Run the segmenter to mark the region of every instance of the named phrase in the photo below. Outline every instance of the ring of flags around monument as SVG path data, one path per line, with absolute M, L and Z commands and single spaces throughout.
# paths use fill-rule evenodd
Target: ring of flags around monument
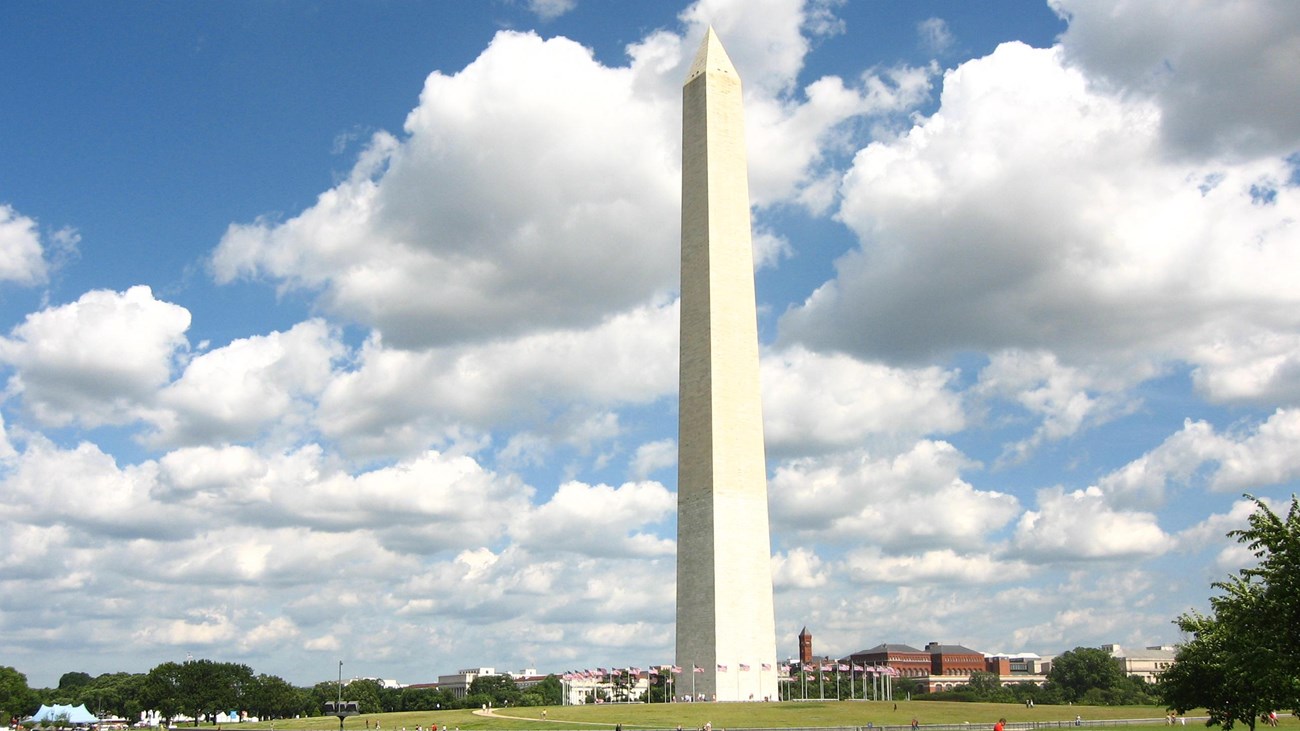
M 659 677 L 682 674 L 684 670 L 681 666 L 654 666 L 644 670 L 638 667 L 618 668 L 609 668 L 599 667 L 593 670 L 587 669 L 567 671 L 560 676 L 564 680 L 599 680 L 625 676 L 636 677 Z M 805 666 L 797 663 L 779 665 L 781 675 L 787 675 L 791 672 L 852 673 L 876 674 L 894 677 L 900 676 L 900 671 L 894 667 L 879 665 L 865 665 L 838 663 L 812 663 Z M 737 667 L 740 672 L 752 672 L 752 665 L 745 663 L 737 663 Z M 716 667 L 718 672 L 729 672 L 730 665 L 718 663 Z M 763 672 L 772 671 L 773 665 L 769 663 L 763 663 L 759 666 Z M 697 665 L 692 665 L 693 673 L 704 673 L 705 669 Z
M 569 670 L 560 675 L 561 679 L 569 681 L 576 680 L 599 680 L 625 676 L 638 677 L 657 677 L 683 674 L 683 667 L 663 665 L 643 670 L 637 667 L 619 668 L 608 668 L 599 667 L 595 669 Z M 751 665 L 739 662 L 738 667 L 741 672 L 752 671 Z M 725 664 L 718 664 L 716 669 L 720 672 L 727 672 L 729 666 Z M 763 663 L 760 668 L 764 671 L 771 671 L 774 667 L 769 663 Z M 704 673 L 705 669 L 694 664 L 691 669 L 696 673 Z M 789 669 L 790 665 L 782 665 L 781 670 L 786 673 Z
M 860 680 L 862 684 L 862 698 L 867 696 L 867 678 L 872 677 L 873 697 L 892 699 L 892 679 L 903 675 L 898 668 L 881 664 L 865 665 L 834 661 L 806 663 L 791 662 L 779 664 L 778 684 L 798 682 L 795 674 L 801 674 L 804 693 L 807 698 L 807 684 L 810 678 L 819 683 L 834 682 L 837 689 L 844 673 L 848 675 L 847 679 L 851 687 Z M 651 666 L 643 671 L 640 667 L 583 669 L 566 671 L 560 676 L 566 683 L 622 685 L 629 682 L 634 684 L 644 677 L 652 686 L 658 678 L 669 689 L 668 693 L 676 697 L 671 689 L 684 679 L 676 677 L 689 672 L 691 694 L 683 699 L 693 699 L 695 684 L 693 673 L 704 673 L 706 668 L 692 664 L 688 670 L 676 665 Z M 717 663 L 716 672 L 729 674 L 732 667 L 739 673 L 753 672 L 754 666 L 748 663 Z M 773 670 L 772 663 L 761 663 L 758 667 L 765 673 Z

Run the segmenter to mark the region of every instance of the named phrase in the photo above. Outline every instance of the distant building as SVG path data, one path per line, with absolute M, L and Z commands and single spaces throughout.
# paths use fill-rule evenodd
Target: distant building
M 1154 683 L 1164 671 L 1174 664 L 1177 649 L 1172 646 L 1152 646 L 1135 650 L 1127 650 L 1117 644 L 1105 644 L 1100 648 L 1111 655 L 1119 665 L 1125 675 L 1141 677 L 1147 683 Z
M 853 653 L 847 658 L 854 664 L 890 668 L 898 671 L 900 677 L 929 677 L 931 670 L 931 658 L 929 653 L 908 645 L 887 643 Z
M 923 650 L 904 644 L 887 643 L 853 653 L 844 660 L 855 665 L 881 667 L 897 671 L 899 676 L 916 679 L 927 693 L 952 690 L 968 683 L 974 672 L 987 672 L 996 675 L 1001 683 L 1029 682 L 1041 685 L 1046 679 L 1040 656 L 1032 653 L 1010 655 L 998 653 L 987 654 L 962 645 L 929 642 Z
M 1042 686 L 1046 681 L 1046 674 L 1051 662 L 1045 662 L 1043 657 L 1034 653 L 1007 654 L 1003 653 L 986 653 L 985 660 L 987 671 L 997 674 L 1002 684 L 1031 683 Z
M 418 687 L 436 688 L 445 690 L 458 699 L 466 696 L 469 688 L 475 679 L 486 676 L 508 676 L 513 679 L 517 688 L 523 690 L 530 688 L 545 680 L 548 674 L 542 674 L 533 668 L 528 668 L 515 672 L 498 672 L 493 668 L 487 667 L 460 669 L 454 674 L 440 675 L 437 683 L 429 684 L 422 684 Z
M 459 670 L 453 674 L 439 676 L 437 687 L 447 691 L 455 698 L 464 698 L 467 694 L 469 687 L 476 678 L 484 676 L 494 676 L 498 674 L 494 668 L 471 668 Z
M 559 676 L 562 684 L 562 705 L 581 705 L 614 702 L 641 702 L 650 688 L 649 672 L 639 671 L 634 675 L 625 671 L 614 672 L 612 675 L 603 669 L 596 671 L 575 671 L 565 673 Z M 681 688 L 674 687 L 673 692 L 678 697 L 689 692 L 689 687 Z M 615 683 L 615 676 L 619 676 L 619 680 Z
M 508 673 L 515 682 L 516 687 L 521 690 L 525 690 L 534 687 L 549 676 L 546 674 L 540 674 L 535 668 L 528 668 L 515 672 Z
M 355 677 L 350 679 L 346 679 L 342 682 L 345 686 L 359 680 L 371 681 L 377 683 L 380 687 L 390 689 L 399 689 L 405 687 L 395 679 L 387 679 L 375 677 Z
M 959 686 L 967 684 L 972 674 L 978 672 L 988 672 L 984 654 L 961 645 L 945 644 L 930 641 L 925 649 L 930 661 L 930 671 L 927 679 L 930 692 L 953 690 Z

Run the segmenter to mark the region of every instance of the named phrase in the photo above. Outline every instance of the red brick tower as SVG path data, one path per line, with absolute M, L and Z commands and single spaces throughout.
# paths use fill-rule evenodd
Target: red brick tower
M 799 649 L 799 661 L 801 665 L 807 664 L 811 663 L 813 658 L 812 637 L 805 626 L 798 635 Z

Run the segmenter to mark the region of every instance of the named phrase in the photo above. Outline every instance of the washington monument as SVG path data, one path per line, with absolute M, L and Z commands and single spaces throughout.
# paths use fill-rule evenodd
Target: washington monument
M 677 688 L 720 700 L 758 700 L 778 697 L 765 457 L 760 398 L 758 344 L 746 155 L 740 78 L 710 27 L 689 70 L 683 92 L 679 433 L 676 662 L 682 669 Z

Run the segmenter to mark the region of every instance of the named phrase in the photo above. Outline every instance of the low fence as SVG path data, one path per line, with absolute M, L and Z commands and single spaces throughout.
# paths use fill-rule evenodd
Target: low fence
M 1169 725 L 1168 717 L 1086 720 L 1085 719 L 1017 722 L 1008 722 L 1004 724 L 1005 731 L 1033 731 L 1038 729 L 1097 728 L 1109 728 L 1131 726 Z M 909 724 L 869 725 L 862 726 L 752 728 L 730 727 L 726 729 L 716 728 L 712 731 L 913 731 Z M 995 723 L 920 724 L 917 731 L 992 731 Z M 1190 724 L 1204 726 L 1208 716 L 1184 716 L 1178 718 L 1178 725 L 1182 727 Z
M 1204 727 L 1209 716 L 1177 716 L 1173 725 L 1168 716 L 1143 718 L 1099 719 L 1090 720 L 1079 718 L 1071 719 L 1005 722 L 1003 731 L 1034 731 L 1052 729 L 1114 728 L 1132 726 L 1171 726 L 1180 731 L 1189 726 Z M 606 721 L 585 722 L 569 720 L 544 720 L 527 717 L 509 715 L 509 709 L 485 709 L 472 711 L 478 716 L 524 722 L 539 722 L 534 731 L 610 731 L 611 727 L 621 731 L 702 731 L 702 729 L 631 724 L 612 724 Z M 911 724 L 893 724 L 877 725 L 868 723 L 854 726 L 763 727 L 755 728 L 739 726 L 731 727 L 713 726 L 710 731 L 913 731 Z M 993 731 L 994 722 L 963 723 L 918 724 L 915 731 Z M 444 726 L 442 731 L 461 731 L 459 726 Z M 315 731 L 333 731 L 334 727 L 324 726 Z M 924 709 L 924 704 L 912 706 L 912 710 Z M 1062 711 L 1068 712 L 1070 706 L 1058 706 Z M 186 731 L 182 726 L 174 731 Z

